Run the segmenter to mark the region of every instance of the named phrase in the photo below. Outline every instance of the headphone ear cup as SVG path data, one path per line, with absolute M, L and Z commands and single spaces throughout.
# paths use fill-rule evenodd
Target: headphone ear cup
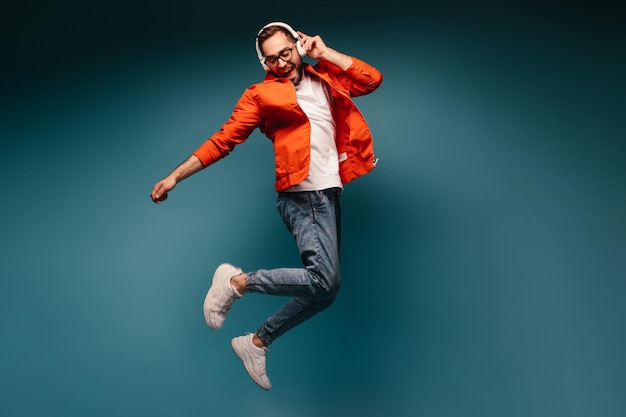
M 301 57 L 303 57 L 307 55 L 306 51 L 302 45 L 301 42 L 300 38 L 298 36 L 296 47 L 298 52 Z

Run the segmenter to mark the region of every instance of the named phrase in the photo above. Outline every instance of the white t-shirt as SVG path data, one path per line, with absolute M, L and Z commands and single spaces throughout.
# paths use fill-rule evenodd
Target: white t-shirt
M 308 178 L 296 185 L 289 187 L 284 191 L 308 191 L 321 190 L 334 187 L 342 188 L 342 183 L 339 174 L 339 166 L 338 155 L 335 142 L 335 122 L 332 116 L 332 97 L 323 82 L 317 77 L 313 77 L 305 72 L 301 81 L 295 86 L 298 103 L 309 120 L 311 128 L 310 149 L 310 164 Z

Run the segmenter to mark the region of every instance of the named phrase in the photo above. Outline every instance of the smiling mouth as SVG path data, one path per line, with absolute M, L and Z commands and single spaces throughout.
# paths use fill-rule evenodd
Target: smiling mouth
M 281 77 L 285 77 L 289 76 L 294 69 L 296 67 L 292 66 L 288 67 L 290 68 L 285 68 L 279 71 L 277 71 L 277 74 Z

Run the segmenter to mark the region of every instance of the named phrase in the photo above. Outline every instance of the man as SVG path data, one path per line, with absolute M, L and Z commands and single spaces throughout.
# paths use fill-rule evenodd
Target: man
M 319 35 L 308 36 L 281 22 L 273 22 L 261 28 L 256 39 L 256 49 L 261 64 L 267 73 L 263 82 L 251 85 L 241 96 L 228 121 L 187 159 L 154 186 L 150 196 L 155 203 L 163 202 L 177 183 L 227 155 L 237 145 L 244 142 L 257 127 L 273 142 L 276 170 L 277 208 L 288 229 L 293 235 L 300 252 L 304 268 L 284 268 L 246 272 L 230 264 L 218 265 L 204 304 L 205 321 L 215 331 L 221 327 L 232 304 L 247 292 L 252 292 L 293 297 L 253 333 L 235 338 L 230 343 L 253 380 L 267 391 L 272 387 L 266 372 L 266 356 L 270 343 L 290 329 L 330 306 L 334 302 L 340 283 L 341 218 L 339 197 L 345 183 L 369 172 L 375 165 L 372 136 L 364 118 L 350 98 L 373 92 L 382 82 L 382 74 L 367 63 L 328 47 Z M 302 61 L 303 55 L 319 61 L 313 66 Z

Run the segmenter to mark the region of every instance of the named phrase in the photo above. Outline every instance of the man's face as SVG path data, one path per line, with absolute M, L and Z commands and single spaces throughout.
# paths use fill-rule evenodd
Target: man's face
M 302 77 L 303 69 L 303 64 L 302 59 L 298 53 L 295 42 L 290 39 L 283 32 L 278 31 L 264 42 L 261 47 L 265 58 L 269 60 L 265 63 L 270 67 L 270 71 L 277 77 L 282 78 L 287 78 L 295 84 L 299 83 Z M 274 59 L 276 62 L 272 65 L 270 65 Z M 287 59 L 282 57 L 288 56 Z

